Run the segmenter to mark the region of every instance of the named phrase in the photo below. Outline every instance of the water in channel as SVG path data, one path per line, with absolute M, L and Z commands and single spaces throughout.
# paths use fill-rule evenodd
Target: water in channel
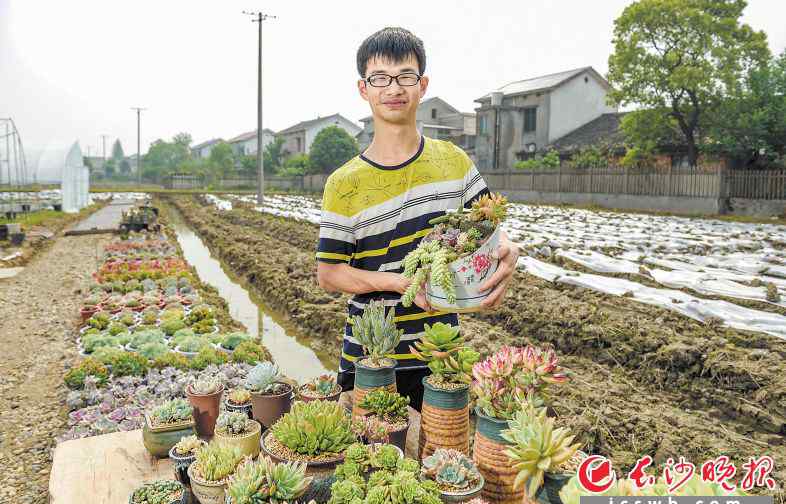
M 283 374 L 302 383 L 318 375 L 335 371 L 336 365 L 330 358 L 318 355 L 305 343 L 305 339 L 294 335 L 294 330 L 285 327 L 265 310 L 261 302 L 253 295 L 223 267 L 220 261 L 212 256 L 207 246 L 182 219 L 176 211 L 171 211 L 169 217 L 185 258 L 196 270 L 202 281 L 216 288 L 221 296 L 227 301 L 231 316 L 245 326 L 247 333 L 261 337 L 262 344 L 268 349 Z

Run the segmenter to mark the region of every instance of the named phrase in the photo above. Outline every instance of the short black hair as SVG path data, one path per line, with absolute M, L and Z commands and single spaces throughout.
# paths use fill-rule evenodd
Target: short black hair
M 386 27 L 366 38 L 359 48 L 357 54 L 357 68 L 361 78 L 365 78 L 368 62 L 372 59 L 377 57 L 399 63 L 411 55 L 415 56 L 418 62 L 419 75 L 424 75 L 426 64 L 426 56 L 422 40 L 408 30 L 398 27 Z

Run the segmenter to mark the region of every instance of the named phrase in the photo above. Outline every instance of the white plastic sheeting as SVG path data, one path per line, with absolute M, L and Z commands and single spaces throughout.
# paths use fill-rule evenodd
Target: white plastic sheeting
M 768 303 L 765 287 L 753 287 L 708 273 L 681 271 L 667 271 L 659 269 L 651 269 L 650 274 L 660 284 L 674 288 L 689 288 L 705 295 L 714 295 L 759 301 Z M 786 302 L 782 301 L 774 304 L 786 307 Z
M 633 300 L 672 310 L 699 321 L 705 321 L 711 317 L 719 319 L 726 325 L 735 329 L 762 332 L 781 338 L 786 339 L 786 317 L 773 313 L 749 309 L 724 301 L 701 299 L 677 290 L 651 288 L 628 280 L 583 273 L 573 272 L 528 256 L 519 257 L 518 266 L 529 273 L 551 282 L 557 282 L 582 287 L 617 296 L 629 294 Z
M 90 204 L 89 189 L 89 171 L 83 162 L 82 152 L 78 142 L 75 142 L 72 146 L 65 158 L 62 173 L 61 191 L 62 201 L 62 211 L 69 213 L 75 213 L 79 211 Z
M 600 273 L 614 273 L 639 274 L 639 264 L 628 260 L 615 258 L 599 253 L 593 251 L 579 252 L 567 250 L 558 250 L 555 255 L 567 258 L 581 265 Z

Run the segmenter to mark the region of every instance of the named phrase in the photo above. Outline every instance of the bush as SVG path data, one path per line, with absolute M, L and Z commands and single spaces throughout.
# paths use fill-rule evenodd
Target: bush
M 232 361 L 240 363 L 246 363 L 251 365 L 268 360 L 267 353 L 260 343 L 252 341 L 244 341 L 238 345 L 232 355 Z
M 87 376 L 94 376 L 98 381 L 99 386 L 105 384 L 108 378 L 109 373 L 106 367 L 95 359 L 90 358 L 86 358 L 75 367 L 68 371 L 63 379 L 69 388 L 76 389 L 80 389 L 84 387 L 84 381 Z
M 212 364 L 217 366 L 226 363 L 228 359 L 226 355 L 223 353 L 210 346 L 202 348 L 194 359 L 190 363 L 190 368 L 197 370 L 202 370 Z
M 559 155 L 555 150 L 551 150 L 543 156 L 539 155 L 529 159 L 520 161 L 514 164 L 514 168 L 519 169 L 525 169 L 556 168 L 560 166 L 560 160 Z
M 188 369 L 190 364 L 187 358 L 184 356 L 175 352 L 168 352 L 155 358 L 151 366 L 152 367 L 158 369 L 162 369 L 166 367 L 173 367 L 182 370 Z

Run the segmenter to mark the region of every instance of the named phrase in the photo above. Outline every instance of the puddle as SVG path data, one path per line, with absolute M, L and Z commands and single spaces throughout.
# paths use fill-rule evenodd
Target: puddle
M 221 296 L 227 301 L 230 314 L 236 320 L 243 324 L 249 334 L 260 336 L 263 344 L 270 352 L 283 374 L 302 383 L 318 375 L 337 371 L 332 358 L 318 355 L 308 346 L 306 338 L 296 334 L 296 331 L 285 326 L 280 318 L 270 313 L 256 296 L 252 295 L 230 271 L 224 269 L 220 261 L 212 256 L 208 248 L 204 243 L 182 219 L 176 210 L 172 209 L 168 216 L 186 260 L 194 267 L 202 281 L 216 288 Z

